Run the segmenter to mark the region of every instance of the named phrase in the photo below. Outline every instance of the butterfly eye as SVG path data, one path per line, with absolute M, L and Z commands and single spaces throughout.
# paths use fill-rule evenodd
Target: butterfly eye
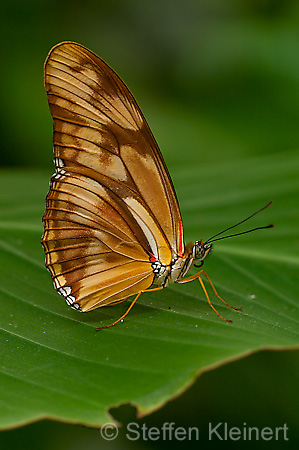
M 193 247 L 192 252 L 193 258 L 196 260 L 203 260 L 209 251 L 210 251 L 211 245 L 206 245 L 202 242 L 204 241 L 196 241 Z M 195 267 L 199 267 L 201 266 L 197 266 Z

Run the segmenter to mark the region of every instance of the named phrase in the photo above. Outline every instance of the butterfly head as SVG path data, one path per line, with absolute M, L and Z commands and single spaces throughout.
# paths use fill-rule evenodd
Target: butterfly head
M 195 267 L 199 267 L 203 265 L 204 260 L 211 250 L 212 248 L 212 244 L 210 244 L 204 243 L 201 239 L 200 241 L 196 241 L 193 247 L 192 251 L 192 255 L 194 259 L 195 264 L 194 265 Z M 199 264 L 195 263 L 199 262 Z

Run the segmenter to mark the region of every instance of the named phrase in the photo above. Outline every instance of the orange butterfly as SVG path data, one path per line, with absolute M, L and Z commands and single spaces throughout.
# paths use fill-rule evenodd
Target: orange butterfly
M 45 84 L 51 113 L 53 117 L 54 159 L 56 170 L 51 180 L 46 209 L 43 219 L 44 227 L 42 242 L 46 256 L 46 265 L 52 276 L 55 288 L 72 308 L 84 312 L 100 307 L 122 302 L 132 295 L 137 295 L 123 316 L 105 328 L 114 325 L 125 317 L 143 291 L 163 289 L 169 282 L 184 283 L 198 279 L 211 306 L 221 318 L 225 320 L 212 305 L 200 275 L 204 275 L 212 287 L 217 297 L 221 299 L 205 271 L 201 269 L 197 274 L 184 278 L 193 265 L 202 264 L 212 247 L 211 241 L 217 235 L 205 242 L 201 240 L 185 246 L 181 214 L 172 181 L 158 146 L 144 117 L 131 93 L 114 71 L 92 52 L 77 43 L 63 42 L 52 48 L 45 63 Z

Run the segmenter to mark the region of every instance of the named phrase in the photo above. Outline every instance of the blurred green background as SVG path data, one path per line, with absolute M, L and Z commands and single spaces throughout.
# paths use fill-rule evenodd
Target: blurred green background
M 71 40 L 83 44 L 98 54 L 116 70 L 135 95 L 156 137 L 171 172 L 179 169 L 182 164 L 198 167 L 200 184 L 200 171 L 202 162 L 218 165 L 252 156 L 286 152 L 298 149 L 298 106 L 299 88 L 298 27 L 299 1 L 263 0 L 190 0 L 178 1 L 156 0 L 139 2 L 135 0 L 118 2 L 114 0 L 50 1 L 27 0 L 6 2 L 1 5 L 2 44 L 1 49 L 1 102 L 0 119 L 2 146 L 1 159 L 2 167 L 33 167 L 52 172 L 52 125 L 43 86 L 43 63 L 51 47 L 60 41 Z M 282 443 L 285 448 L 297 448 L 296 426 L 298 422 L 298 389 L 296 375 L 298 371 L 298 352 L 263 352 L 205 374 L 183 395 L 141 422 L 160 427 L 165 422 L 175 421 L 177 426 L 197 426 L 200 430 L 200 441 L 183 443 L 191 448 L 209 446 L 225 448 L 234 447 L 234 442 L 207 442 L 207 423 L 227 422 L 230 426 L 246 424 L 253 426 L 281 426 L 286 422 L 290 429 L 290 441 Z M 98 430 L 46 421 L 19 429 L 2 432 L 0 436 L 0 448 L 45 449 L 108 448 L 147 448 L 169 446 L 176 448 L 181 442 L 141 441 L 129 442 L 122 431 L 114 442 L 104 442 Z M 281 442 L 261 442 L 241 442 L 244 448 L 281 448 Z M 125 422 L 135 417 L 133 408 L 123 407 L 113 412 L 114 417 Z

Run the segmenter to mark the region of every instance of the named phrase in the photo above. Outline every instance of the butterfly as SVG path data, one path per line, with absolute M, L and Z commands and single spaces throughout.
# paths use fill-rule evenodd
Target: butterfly
M 43 217 L 44 231 L 41 241 L 45 252 L 46 265 L 52 277 L 55 289 L 73 309 L 84 312 L 105 306 L 118 304 L 135 295 L 125 314 L 111 324 L 99 328 L 107 328 L 123 320 L 142 293 L 162 289 L 169 283 L 185 283 L 198 279 L 210 305 L 221 318 L 226 320 L 212 304 L 201 276 L 206 278 L 218 298 L 233 309 L 240 310 L 229 305 L 218 294 L 206 272 L 202 269 L 194 275 L 186 276 L 192 266 L 200 267 L 211 250 L 213 239 L 224 232 L 218 233 L 207 241 L 200 240 L 185 246 L 181 213 L 172 180 L 156 141 L 142 113 L 130 91 L 113 70 L 100 57 L 81 45 L 71 42 L 62 42 L 52 48 L 45 62 L 45 85 L 51 114 L 53 118 L 53 135 L 55 172 L 50 181 L 50 189 L 46 199 L 46 211 Z

